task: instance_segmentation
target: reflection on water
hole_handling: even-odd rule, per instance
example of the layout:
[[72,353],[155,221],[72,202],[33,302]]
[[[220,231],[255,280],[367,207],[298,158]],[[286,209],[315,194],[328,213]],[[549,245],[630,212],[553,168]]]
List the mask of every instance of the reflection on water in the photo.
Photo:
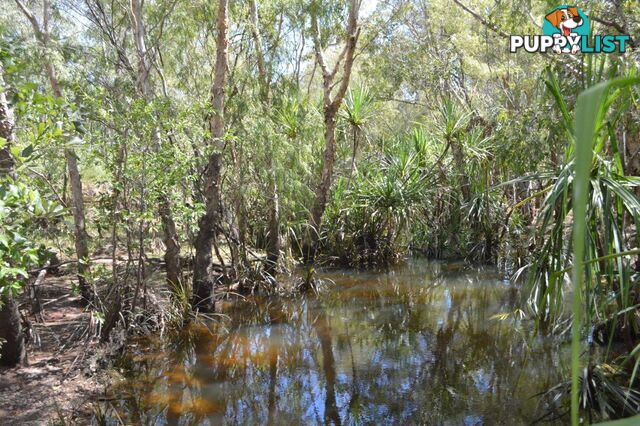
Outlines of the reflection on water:
[[155,424],[426,424],[481,425],[530,423],[536,418],[538,399],[532,396],[558,382],[561,359],[551,341],[533,337],[530,324],[492,319],[493,315],[514,310],[518,295],[513,287],[501,281],[493,270],[415,260],[403,267],[384,274],[335,271],[321,275],[336,284],[323,296],[292,300],[256,298],[229,306],[225,312],[229,317],[224,324],[228,332],[193,327],[179,339],[134,359],[130,380],[112,389],[119,418],[126,423]]

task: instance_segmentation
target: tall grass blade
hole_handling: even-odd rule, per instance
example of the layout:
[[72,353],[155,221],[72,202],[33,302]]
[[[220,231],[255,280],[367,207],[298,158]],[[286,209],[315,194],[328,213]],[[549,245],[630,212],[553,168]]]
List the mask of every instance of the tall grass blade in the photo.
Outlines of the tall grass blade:
[[574,247],[573,272],[574,292],[572,308],[573,313],[571,371],[572,382],[571,389],[571,415],[572,425],[577,426],[580,420],[579,405],[581,335],[582,323],[582,291],[584,284],[584,276],[585,268],[584,261],[587,217],[586,212],[589,199],[589,189],[594,139],[604,120],[605,96],[611,87],[621,87],[633,84],[638,84],[640,80],[636,78],[629,78],[600,83],[588,89],[580,94],[576,102],[575,131],[576,144],[575,159],[575,173],[573,189],[574,203],[573,243]]

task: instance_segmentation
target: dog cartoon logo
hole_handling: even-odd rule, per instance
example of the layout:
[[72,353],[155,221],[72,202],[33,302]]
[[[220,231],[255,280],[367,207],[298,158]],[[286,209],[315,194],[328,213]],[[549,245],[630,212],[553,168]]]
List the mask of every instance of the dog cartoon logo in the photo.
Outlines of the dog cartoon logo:
[[543,31],[544,35],[551,36],[555,38],[563,37],[570,41],[565,44],[565,49],[561,48],[559,43],[554,43],[553,51],[557,53],[570,53],[574,54],[580,51],[580,44],[570,42],[574,40],[578,40],[583,36],[589,36],[589,21],[587,17],[581,10],[574,6],[558,6],[546,15],[543,26]]
[[550,11],[544,16],[542,28],[543,35],[526,35],[514,34],[509,37],[509,49],[512,54],[521,50],[531,53],[544,53],[550,51],[558,53],[582,54],[601,53],[625,53],[632,38],[627,34],[591,34],[589,19],[583,11],[575,6],[561,5]]

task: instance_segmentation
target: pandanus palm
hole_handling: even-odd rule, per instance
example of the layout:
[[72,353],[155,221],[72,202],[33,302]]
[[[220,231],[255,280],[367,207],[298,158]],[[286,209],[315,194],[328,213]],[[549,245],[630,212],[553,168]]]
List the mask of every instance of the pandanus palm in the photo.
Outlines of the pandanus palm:
[[351,129],[352,135],[352,155],[349,175],[350,179],[355,169],[355,160],[357,153],[359,142],[359,137],[363,131],[365,126],[373,119],[378,111],[378,104],[373,94],[367,86],[363,85],[358,86],[349,90],[343,104],[343,108],[340,113]]
[[385,143],[387,152],[383,155],[365,159],[365,166],[354,177],[358,183],[348,190],[346,179],[339,180],[334,190],[334,200],[327,212],[331,229],[327,233],[327,250],[340,262],[351,266],[376,265],[380,266],[393,263],[405,253],[408,246],[406,236],[411,225],[421,221],[421,216],[427,194],[429,175],[425,174],[424,153],[417,151],[412,138],[409,136]]
[[[587,201],[587,229],[585,241],[585,253],[587,284],[585,301],[589,318],[596,322],[605,321],[613,315],[612,309],[622,311],[635,303],[632,298],[631,256],[627,254],[631,247],[638,244],[637,238],[629,238],[629,220],[636,225],[640,225],[640,202],[633,192],[633,187],[640,185],[640,179],[624,175],[622,160],[618,151],[618,142],[614,130],[621,115],[620,111],[628,108],[633,93],[627,89],[615,88],[606,93],[605,99],[597,113],[592,151],[593,162],[589,174]],[[571,144],[567,150],[567,162],[557,175],[553,176],[544,191],[545,196],[538,220],[538,254],[531,266],[529,281],[531,292],[530,305],[539,318],[551,321],[558,319],[562,313],[564,294],[564,283],[569,280],[569,269],[573,262],[570,241],[567,237],[574,214],[574,199],[572,195],[576,167],[575,154],[575,145]],[[556,93],[555,97],[563,113],[566,133],[573,139],[574,127],[578,129],[590,124],[573,122],[560,95]],[[617,319],[627,323],[633,313],[627,312]],[[615,111],[609,111],[616,100],[620,102]],[[557,85],[551,81],[548,86],[552,92]]]
[[440,179],[447,181],[451,186],[452,190],[445,193],[439,203],[449,206],[449,213],[447,219],[447,244],[452,252],[463,253],[461,241],[461,197],[464,202],[470,202],[469,183],[466,171],[466,164],[463,144],[463,140],[472,115],[449,98],[444,98],[440,104],[434,119],[434,123],[440,138],[445,143],[444,154],[450,153],[453,161],[453,173],[455,177],[451,180],[442,169]]
[[[585,380],[581,380],[581,372],[591,369],[589,359],[583,369],[581,359],[583,336],[586,330],[592,339],[611,344],[612,340],[632,341],[640,335],[640,324],[637,313],[638,299],[638,276],[632,274],[632,261],[638,253],[638,227],[640,223],[640,201],[632,189],[640,185],[640,178],[625,176],[616,133],[620,118],[638,98],[638,93],[628,86],[640,84],[639,78],[629,78],[600,83],[590,88],[578,97],[575,121],[571,118],[554,76],[550,75],[547,86],[556,100],[564,118],[565,132],[571,142],[567,149],[567,163],[544,190],[546,195],[539,218],[538,255],[531,265],[528,282],[531,291],[529,303],[537,317],[548,322],[555,322],[560,318],[565,304],[565,282],[570,281],[569,273],[573,268],[572,352],[571,409],[573,425],[578,425],[580,409],[596,408],[581,402],[580,388],[585,389]],[[625,401],[629,400],[631,390],[625,389]],[[637,361],[631,377],[632,383],[638,367]],[[640,407],[636,404],[629,412],[638,412]],[[604,390],[597,397],[606,401]],[[631,231],[631,224],[635,225],[635,236]],[[629,355],[631,359],[638,347]]]

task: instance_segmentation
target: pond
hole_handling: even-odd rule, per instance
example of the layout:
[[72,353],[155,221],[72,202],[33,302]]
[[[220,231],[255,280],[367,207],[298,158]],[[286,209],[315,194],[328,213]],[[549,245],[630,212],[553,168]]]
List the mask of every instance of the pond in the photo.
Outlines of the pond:
[[294,299],[254,297],[242,302],[228,303],[224,310],[225,317],[210,327],[193,327],[171,342],[165,341],[135,355],[127,370],[128,379],[111,390],[111,404],[106,417],[129,424],[429,424],[462,425],[529,424],[541,415],[540,400],[536,395],[559,382],[568,351],[565,344],[558,351],[558,341],[534,335],[533,323],[500,316],[515,310],[520,296],[515,286],[503,281],[495,269],[472,267],[462,264],[412,260],[404,265],[384,273],[339,270],[319,274],[330,285],[321,295]]

